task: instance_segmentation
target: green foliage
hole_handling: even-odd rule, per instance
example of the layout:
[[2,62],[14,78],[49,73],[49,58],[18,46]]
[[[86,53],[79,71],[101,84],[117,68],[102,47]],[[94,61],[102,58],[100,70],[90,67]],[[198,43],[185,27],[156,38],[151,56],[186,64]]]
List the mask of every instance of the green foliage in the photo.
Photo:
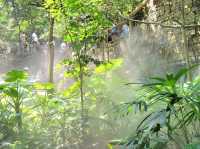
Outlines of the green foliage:
[[15,70],[11,70],[13,71],[8,72],[5,77],[5,81],[8,82],[12,82],[23,81],[27,79],[27,73],[26,73],[23,71]]
[[200,144],[189,144],[185,146],[185,149],[199,149],[200,148]]
[[51,90],[55,88],[55,85],[51,83],[34,83],[33,85],[35,89],[40,90]]
[[[48,16],[54,17],[56,21],[56,28],[59,33],[59,37],[64,36],[64,40],[71,44],[73,48],[73,58],[64,60],[62,64],[64,66],[66,78],[72,77],[75,82],[68,88],[60,93],[61,92],[55,92],[56,88],[53,84],[45,83],[36,83],[32,84],[28,82],[28,75],[24,72],[16,70],[8,73],[5,78],[5,82],[0,87],[2,99],[2,113],[5,114],[5,112],[11,113],[13,119],[9,118],[5,119],[5,125],[10,126],[14,133],[21,138],[16,138],[14,134],[11,140],[7,139],[11,144],[12,148],[33,148],[36,146],[39,148],[49,148],[46,146],[50,146],[53,148],[59,144],[75,144],[80,143],[81,139],[80,135],[81,129],[80,125],[81,121],[80,88],[82,84],[85,89],[84,96],[87,107],[85,106],[86,112],[94,114],[95,116],[87,117],[91,121],[98,121],[98,125],[94,129],[103,129],[108,125],[112,125],[104,118],[103,113],[96,113],[95,110],[99,101],[94,92],[92,92],[93,86],[98,87],[99,84],[104,82],[102,78],[99,78],[95,81],[93,80],[97,73],[101,73],[102,77],[104,73],[117,69],[121,64],[123,60],[114,60],[107,64],[95,58],[91,53],[90,49],[96,44],[97,40],[104,38],[107,34],[107,28],[111,27],[112,23],[109,17],[109,8],[105,12],[105,7],[107,7],[107,1],[101,0],[94,0],[88,1],[84,0],[57,0],[33,1],[29,0],[25,1],[21,0],[8,2],[5,8],[6,12],[0,17],[0,21],[3,24],[8,26],[8,31],[11,27],[14,31],[9,31],[10,34],[4,40],[11,39],[11,35],[16,43],[20,39],[18,39],[20,32],[24,32],[28,37],[33,31],[42,34],[40,37],[46,37],[46,32]],[[90,85],[83,83],[86,79],[90,80],[91,77],[91,83]],[[98,88],[98,95],[102,92],[103,88]],[[13,125],[6,123],[6,120],[9,122],[12,120]],[[51,143],[47,144],[47,140],[51,140]],[[83,74],[84,78],[81,77]],[[102,126],[98,128],[101,124]]]
[[121,59],[113,59],[115,60],[111,60],[111,62],[102,64],[103,65],[99,65],[99,66],[95,68],[95,73],[97,74],[101,74],[106,72],[109,71],[119,68],[122,64],[123,60]]
[[[72,46],[73,51],[72,58],[63,60],[59,65],[63,68],[65,78],[75,81],[68,87],[62,91],[58,91],[55,84],[38,82],[33,84],[28,81],[28,75],[25,71],[14,70],[7,73],[4,78],[4,82],[0,86],[0,144],[8,141],[8,148],[18,149],[33,148],[40,149],[63,148],[84,148],[79,146],[84,141],[92,146],[83,146],[86,148],[97,148],[97,143],[102,144],[113,136],[117,138],[129,132],[135,132],[131,136],[121,140],[114,140],[109,143],[107,147],[113,149],[115,145],[119,145],[123,148],[143,149],[148,148],[158,149],[163,148],[171,141],[175,142],[174,136],[180,134],[187,140],[187,128],[192,129],[192,123],[200,121],[200,79],[198,78],[190,82],[184,83],[185,74],[191,69],[182,69],[176,73],[166,74],[164,78],[157,77],[151,78],[150,83],[144,84],[138,92],[138,87],[129,88],[123,85],[128,79],[122,76],[124,72],[117,71],[123,63],[123,59],[114,59],[107,63],[99,60],[92,52],[92,47],[103,40],[107,39],[108,30],[113,24],[117,24],[124,21],[119,14],[126,16],[130,13],[141,0],[34,0],[6,0],[5,7],[3,0],[0,0],[0,9],[4,10],[0,12],[0,31],[1,40],[18,42],[19,38],[20,32],[25,32],[28,36],[35,31],[40,34],[42,38],[47,38],[48,18],[52,17],[56,20],[55,31],[56,37],[63,39]],[[135,131],[130,125],[136,119],[130,115],[134,112],[146,115],[137,126]],[[198,148],[196,144],[188,144],[185,148]],[[118,120],[116,115],[120,115],[120,120]],[[83,138],[83,128],[86,133]],[[106,133],[110,137],[105,137]],[[125,119],[128,114],[130,117]],[[141,120],[142,115],[138,116]]]
[[[136,130],[134,137],[130,137],[127,139],[125,144],[128,146],[132,145],[136,148],[150,148],[154,145],[163,144],[163,145],[170,141],[174,141],[173,136],[174,132],[178,129],[183,129],[184,133],[183,135],[187,141],[188,137],[186,127],[190,125],[195,121],[199,121],[199,105],[200,101],[199,99],[200,95],[198,89],[199,91],[199,83],[198,78],[192,82],[186,83],[181,83],[183,82],[182,78],[186,75],[189,70],[190,72],[193,67],[189,69],[184,68],[180,70],[175,74],[167,74],[165,78],[160,78],[156,77],[152,78],[151,77],[152,83],[148,83],[143,85],[141,92],[143,93],[138,102],[142,99],[148,103],[148,106],[152,106],[152,104],[159,104],[163,103],[161,109],[154,111],[146,116],[139,124]],[[138,103],[134,101],[134,102],[124,104],[132,106],[132,105]],[[122,107],[127,109],[127,111],[130,111],[128,106]],[[166,134],[166,136],[161,135],[163,130]]]

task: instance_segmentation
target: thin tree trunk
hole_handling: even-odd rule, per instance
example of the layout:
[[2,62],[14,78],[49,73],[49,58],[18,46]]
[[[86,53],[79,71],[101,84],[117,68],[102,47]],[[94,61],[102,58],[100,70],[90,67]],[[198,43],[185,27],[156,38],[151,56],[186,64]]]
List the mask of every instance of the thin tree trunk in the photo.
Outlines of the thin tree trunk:
[[107,52],[107,60],[109,64],[110,61],[110,47],[108,47]]
[[48,41],[49,51],[49,82],[53,83],[54,79],[54,44],[53,42],[54,38],[53,40],[54,30],[54,18],[50,16],[49,25],[49,37]]
[[84,72],[83,67],[82,60],[79,54],[79,70],[80,70],[79,74],[80,88],[79,87],[80,91],[81,105],[81,133],[80,131],[81,135],[80,137],[82,142],[81,141],[80,148],[82,148],[84,147],[85,137],[85,116],[84,101],[84,91],[83,87],[84,79],[84,74],[83,74]]
[[81,63],[80,65],[80,72],[79,76],[80,82],[80,90],[81,104],[81,114],[83,120],[84,114],[84,97],[83,84],[83,67]]
[[106,44],[103,40],[102,45],[102,61],[105,61],[105,46]]
[[[185,17],[185,0],[182,0],[182,22],[183,20],[182,29],[182,33],[183,43],[184,55],[186,62],[186,67],[189,68],[191,67],[189,56],[188,47],[186,34],[185,27],[186,23],[185,20],[186,22]],[[192,76],[191,71],[188,71],[188,80],[191,81],[192,81]]]
[[83,69],[81,65],[80,67],[80,71],[81,69],[80,74],[80,87],[81,101],[81,111],[82,119],[84,119],[84,97],[83,84]]
[[23,54],[23,48],[21,38],[21,28],[19,23],[18,25],[18,33],[19,31],[18,35],[19,49],[20,50],[16,53],[20,54],[18,55]]

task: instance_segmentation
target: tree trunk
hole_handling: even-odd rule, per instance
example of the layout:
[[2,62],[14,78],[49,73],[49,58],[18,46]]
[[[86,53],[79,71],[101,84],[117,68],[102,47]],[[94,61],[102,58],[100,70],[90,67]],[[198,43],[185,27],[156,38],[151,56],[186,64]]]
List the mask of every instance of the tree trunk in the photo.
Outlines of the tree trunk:
[[[185,20],[186,22],[185,17],[185,0],[182,0],[182,22],[183,20],[182,27],[182,33],[183,45],[184,55],[186,62],[186,67],[189,68],[191,67],[189,56],[188,47],[186,34],[185,27],[186,23]],[[189,81],[192,81],[192,76],[191,71],[188,71],[188,76],[187,76]]]
[[80,93],[81,97],[80,95],[81,99],[81,115],[83,121],[84,119],[84,97],[83,84],[83,68],[81,63],[80,65]]
[[53,44],[54,40],[53,38],[54,32],[54,19],[51,15],[49,19],[49,37],[48,41],[49,51],[49,82],[53,83],[54,79],[54,42]]
[[23,47],[21,39],[21,28],[19,23],[18,26],[18,39],[19,45],[19,49],[17,53],[18,55],[23,54]]
[[105,61],[105,48],[106,42],[104,40],[102,43],[102,61]]

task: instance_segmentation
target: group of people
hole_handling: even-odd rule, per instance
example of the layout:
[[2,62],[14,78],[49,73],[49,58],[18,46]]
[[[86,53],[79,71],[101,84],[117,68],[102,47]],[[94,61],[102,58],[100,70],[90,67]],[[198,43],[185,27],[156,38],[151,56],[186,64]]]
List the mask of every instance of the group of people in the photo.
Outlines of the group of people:
[[18,54],[22,55],[26,55],[33,52],[34,50],[38,50],[40,44],[39,39],[37,33],[33,32],[29,38],[28,37],[26,33],[25,32],[21,32],[23,33],[20,33],[20,49]]

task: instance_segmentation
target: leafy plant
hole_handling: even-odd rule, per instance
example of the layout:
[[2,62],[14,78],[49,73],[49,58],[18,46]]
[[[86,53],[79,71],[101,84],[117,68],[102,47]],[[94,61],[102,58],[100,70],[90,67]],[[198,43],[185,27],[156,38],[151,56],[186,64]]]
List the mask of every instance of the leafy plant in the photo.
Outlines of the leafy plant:
[[[188,69],[184,68],[179,70],[176,74],[167,74],[166,77],[162,78],[157,77],[151,78],[151,83],[144,84],[141,90],[143,94],[139,96],[141,101],[141,99],[147,102],[148,108],[156,104],[162,104],[161,109],[153,112],[149,114],[141,121],[136,130],[136,134],[132,137],[129,137],[122,142],[118,140],[117,144],[123,144],[127,146],[133,145],[135,146],[130,148],[150,148],[154,145],[158,146],[160,144],[166,144],[170,141],[175,142],[176,145],[181,146],[173,137],[175,130],[179,129],[183,129],[183,135],[187,144],[190,142],[189,135],[187,128],[193,121],[199,121],[199,102],[200,104],[199,95],[199,79],[194,80],[188,83],[184,83],[182,79],[187,73],[189,71],[195,67],[195,66]],[[126,104],[130,105],[134,104],[137,102],[131,102]],[[112,145],[116,143],[111,142]]]
[[27,80],[28,74],[23,71],[18,70],[14,70],[7,73],[4,78],[5,83],[1,84],[0,87],[1,93],[5,95],[5,96],[3,99],[8,105],[10,107],[15,111],[15,118],[18,129],[19,131],[22,127],[22,107],[24,99],[28,97],[30,93],[29,91],[30,85]]

